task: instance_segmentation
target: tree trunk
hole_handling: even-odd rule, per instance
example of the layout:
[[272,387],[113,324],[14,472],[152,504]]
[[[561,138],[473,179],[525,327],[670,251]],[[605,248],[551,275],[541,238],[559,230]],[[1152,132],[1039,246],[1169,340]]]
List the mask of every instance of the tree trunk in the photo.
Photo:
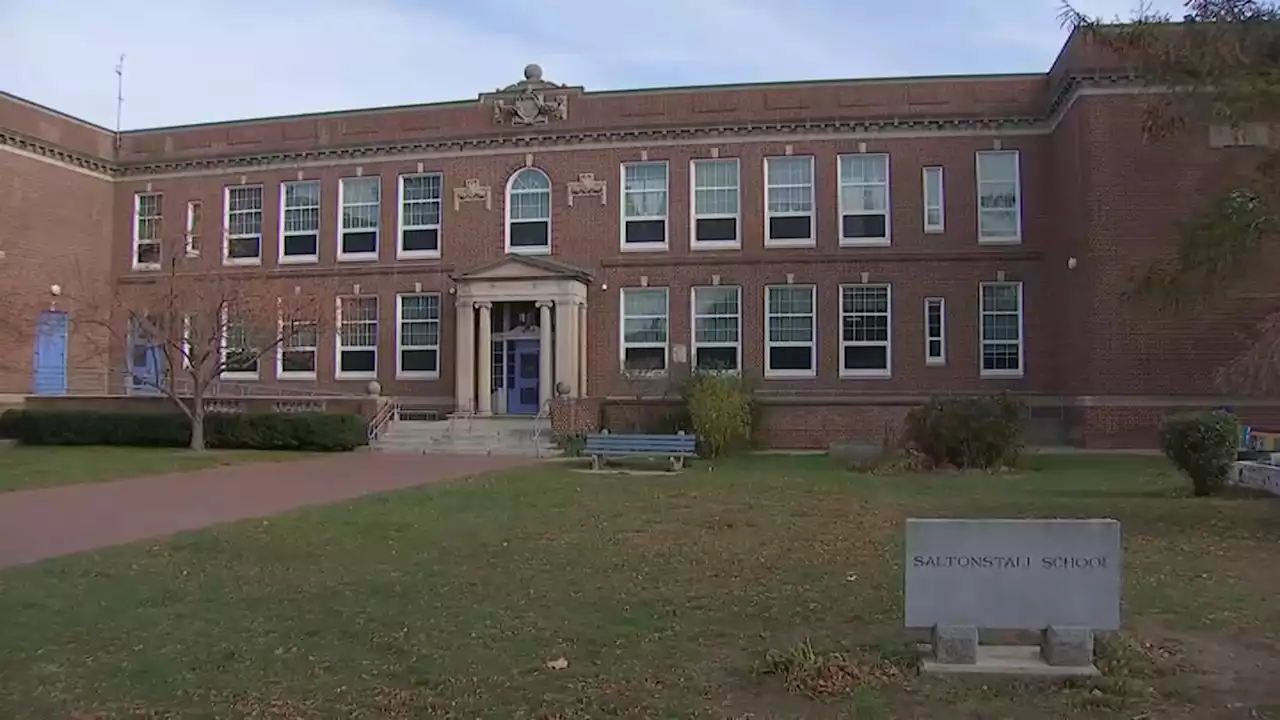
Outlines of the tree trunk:
[[192,414],[192,425],[190,447],[191,451],[201,452],[205,450],[204,424],[204,413],[203,402],[195,404]]

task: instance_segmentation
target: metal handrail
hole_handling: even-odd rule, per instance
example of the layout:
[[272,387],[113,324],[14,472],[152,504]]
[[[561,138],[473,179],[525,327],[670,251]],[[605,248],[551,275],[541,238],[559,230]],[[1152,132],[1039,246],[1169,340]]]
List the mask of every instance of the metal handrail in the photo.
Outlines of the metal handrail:
[[550,411],[552,400],[548,399],[542,405],[533,420],[533,427],[532,440],[536,457],[542,458],[542,449],[540,443],[541,432],[543,425],[541,422],[544,416],[547,420],[548,429],[550,429]]
[[368,425],[368,439],[370,443],[376,441],[389,424],[394,420],[398,420],[401,407],[399,402],[394,400],[389,400],[382,404],[378,411],[370,421]]

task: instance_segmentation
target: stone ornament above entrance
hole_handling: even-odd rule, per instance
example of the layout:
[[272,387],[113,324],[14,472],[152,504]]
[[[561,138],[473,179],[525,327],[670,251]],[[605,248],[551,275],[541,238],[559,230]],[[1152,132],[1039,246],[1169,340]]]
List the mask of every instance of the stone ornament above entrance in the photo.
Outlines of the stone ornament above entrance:
[[536,64],[529,64],[524,71],[524,80],[504,88],[500,93],[511,97],[492,100],[495,122],[500,124],[509,120],[513,126],[545,125],[550,119],[565,120],[568,115],[568,97],[564,93],[550,96],[543,91],[550,89],[560,89],[564,86],[542,80],[542,68]]
[[486,211],[492,209],[492,194],[490,186],[481,186],[480,180],[474,178],[466,180],[463,187],[454,188],[454,206],[455,212],[459,210],[462,202],[484,201]]
[[607,181],[595,179],[594,173],[580,173],[577,180],[567,183],[567,200],[569,207],[574,206],[574,197],[586,197],[599,196],[602,205],[607,204]]

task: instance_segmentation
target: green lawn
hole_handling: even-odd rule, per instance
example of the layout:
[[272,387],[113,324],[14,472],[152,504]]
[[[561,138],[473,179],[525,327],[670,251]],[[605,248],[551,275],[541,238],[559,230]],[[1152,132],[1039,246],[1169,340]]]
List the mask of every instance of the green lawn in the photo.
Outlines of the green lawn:
[[[1280,629],[1280,504],[1256,498],[1193,499],[1159,458],[1030,458],[1025,473],[880,478],[850,473],[823,457],[767,456],[693,468],[676,477],[588,475],[554,464],[468,481],[398,492],[353,502],[0,572],[0,717],[505,718],[1047,718],[1279,718]],[[901,532],[907,516],[1109,516],[1122,520],[1126,542],[1126,634],[1107,643],[1103,664],[1112,676],[1097,689],[927,682],[896,670],[908,647],[901,625]],[[769,649],[786,651],[807,638],[818,652],[841,652],[866,681],[834,697],[816,699],[785,689],[783,679],[759,672]],[[548,669],[545,662],[564,657],[567,669]]]
[[288,460],[299,458],[303,454],[259,451],[210,451],[195,454],[187,449],[114,447],[18,447],[0,448],[0,492],[111,480],[140,475],[194,470],[236,463]]

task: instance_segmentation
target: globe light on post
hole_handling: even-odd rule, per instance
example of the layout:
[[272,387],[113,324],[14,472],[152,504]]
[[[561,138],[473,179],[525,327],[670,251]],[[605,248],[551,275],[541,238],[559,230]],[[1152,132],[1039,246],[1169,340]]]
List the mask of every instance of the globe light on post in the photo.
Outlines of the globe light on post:
[[50,293],[53,297],[59,297],[62,292],[62,287],[58,284],[52,284],[49,289]]

